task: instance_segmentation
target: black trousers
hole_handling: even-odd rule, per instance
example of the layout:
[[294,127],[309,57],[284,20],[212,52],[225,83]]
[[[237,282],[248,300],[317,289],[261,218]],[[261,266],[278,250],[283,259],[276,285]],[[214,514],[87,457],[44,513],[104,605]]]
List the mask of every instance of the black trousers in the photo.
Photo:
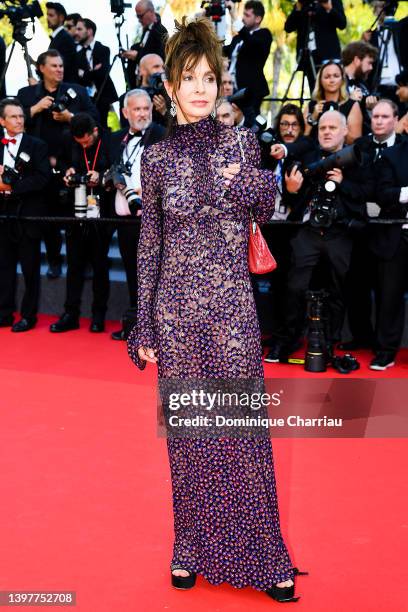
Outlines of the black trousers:
[[372,295],[375,288],[376,281],[375,277],[376,265],[376,259],[370,251],[367,230],[364,230],[354,238],[350,266],[347,276],[346,287],[346,299],[348,319],[349,326],[353,339],[362,344],[373,344],[374,340],[374,329],[371,321],[372,303]]
[[397,250],[393,258],[388,261],[379,260],[378,269],[378,286],[377,309],[376,332],[376,344],[377,350],[395,352],[399,349],[403,332],[405,307],[404,298],[404,294],[407,287],[408,269],[408,230],[403,230],[400,242]]
[[0,316],[5,317],[13,314],[15,307],[15,302],[17,271],[17,263],[20,262],[24,279],[25,289],[21,305],[21,318],[33,318],[37,315],[40,291],[41,238],[38,232],[38,237],[32,237],[26,228],[14,222],[0,223]]
[[109,263],[108,254],[110,241],[113,231],[109,226],[103,225],[98,226],[97,223],[84,226],[75,225],[67,229],[66,234],[67,264],[66,294],[65,311],[77,318],[80,314],[81,297],[83,289],[85,268],[88,261],[90,262],[93,270],[92,286],[93,290],[92,317],[103,321],[106,313],[110,287],[109,278]]
[[301,335],[303,330],[305,314],[305,294],[309,287],[312,277],[313,271],[322,259],[327,259],[329,275],[327,290],[329,294],[328,303],[328,323],[326,327],[327,339],[329,343],[340,341],[345,311],[345,284],[347,272],[349,268],[352,248],[352,239],[344,228],[330,228],[321,232],[308,226],[301,228],[291,242],[292,252],[292,261],[288,276],[288,288],[286,308],[286,322],[287,338],[290,342],[298,339]]
[[[43,236],[49,265],[56,265],[61,264],[63,259],[61,254],[62,242],[61,227],[55,223],[51,223],[43,225]],[[53,175],[51,180],[45,192],[47,211],[47,215],[52,216],[62,216],[64,213],[60,206],[59,189],[58,179]]]
[[117,228],[119,248],[126,274],[129,297],[130,310],[136,315],[137,309],[137,293],[138,289],[137,272],[137,252],[140,234],[140,224],[135,224],[119,224]]

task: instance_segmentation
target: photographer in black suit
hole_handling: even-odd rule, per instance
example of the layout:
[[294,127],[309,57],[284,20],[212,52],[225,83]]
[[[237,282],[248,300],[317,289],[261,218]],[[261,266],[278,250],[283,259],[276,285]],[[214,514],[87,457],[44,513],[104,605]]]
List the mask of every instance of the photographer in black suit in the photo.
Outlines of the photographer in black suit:
[[[382,226],[369,226],[359,234],[359,240],[354,242],[352,256],[347,281],[347,306],[349,327],[353,339],[343,343],[338,347],[344,350],[354,350],[364,348],[374,348],[374,331],[371,321],[372,301],[371,296],[376,283],[376,270],[370,250],[370,245],[373,236],[382,231]],[[377,102],[372,111],[371,122],[371,133],[356,140],[355,143],[363,153],[364,166],[367,173],[371,173],[374,179],[374,162],[380,159],[385,150],[401,142],[402,137],[395,132],[398,120],[398,109],[394,102],[384,99]],[[376,202],[378,195],[372,178],[372,192],[367,194],[367,201]]]
[[65,70],[65,80],[70,83],[78,82],[76,62],[76,45],[74,39],[65,29],[64,24],[67,14],[63,5],[57,2],[46,2],[47,14],[47,20],[48,26],[52,31],[49,49],[54,49],[59,52],[63,59]]
[[[342,0],[298,0],[284,25],[286,33],[297,32],[297,57],[299,62],[301,49],[307,49],[314,61],[317,68],[326,60],[340,59],[341,52],[337,29],[345,30],[347,22],[343,7]],[[309,65],[300,64],[300,68],[306,71],[311,92],[314,88],[315,78]]]
[[137,84],[139,61],[147,54],[156,54],[165,59],[165,46],[168,35],[166,28],[161,23],[160,17],[155,11],[153,3],[149,0],[139,0],[135,7],[136,16],[143,28],[141,41],[131,46],[130,50],[124,51],[122,57],[128,60],[127,72],[130,90],[135,88]]
[[[37,70],[41,79],[40,83],[22,88],[17,95],[23,106],[27,117],[27,133],[43,140],[47,143],[50,162],[54,172],[53,179],[47,191],[47,214],[54,216],[62,213],[59,206],[59,190],[61,185],[55,172],[59,171],[58,164],[58,157],[64,130],[68,130],[69,124],[73,116],[79,112],[86,112],[98,119],[99,115],[97,110],[91,101],[85,89],[81,85],[67,83],[63,80],[65,71],[62,57],[58,51],[51,49],[39,55],[37,62]],[[46,227],[44,237],[46,245],[49,265],[49,270],[47,274],[50,278],[55,278],[61,275],[61,234],[59,229],[55,226]]]
[[[56,333],[69,331],[79,328],[80,307],[84,281],[84,273],[87,262],[90,261],[93,269],[93,294],[91,332],[103,332],[109,294],[109,268],[108,253],[112,230],[107,224],[96,224],[82,226],[77,224],[71,225],[66,231],[67,262],[68,266],[67,272],[65,310],[57,322],[50,326],[50,331]],[[72,119],[70,134],[66,136],[63,148],[64,154],[63,165],[65,169],[64,182],[71,192],[71,209],[77,217],[111,217],[110,199],[106,194],[101,185],[103,173],[110,165],[109,134],[101,130],[91,116],[85,113],[80,113]]]
[[[146,91],[139,89],[128,91],[125,97],[123,113],[129,124],[129,129],[125,129],[115,133],[111,137],[110,150],[116,169],[120,167],[121,182],[111,181],[110,187],[116,189],[115,198],[115,214],[121,217],[132,217],[141,216],[142,211],[136,198],[141,198],[140,159],[145,148],[164,138],[165,130],[162,126],[152,123],[152,102]],[[137,321],[137,250],[140,232],[140,224],[126,224],[122,223],[117,225],[119,247],[126,274],[129,296],[130,307],[124,314],[122,321],[122,329],[113,333],[112,338],[116,340],[125,340],[129,331]]]
[[[407,288],[408,268],[408,223],[404,225],[386,225],[377,227],[376,236],[372,241],[372,248],[379,259],[378,268],[378,296],[376,330],[376,354],[370,365],[371,369],[382,371],[394,365],[397,352],[400,346],[403,330],[405,309],[404,294]],[[400,143],[385,150],[376,165],[377,187],[377,201],[381,209],[380,218],[387,219],[402,219],[408,216],[408,139],[404,137]]]
[[117,100],[118,96],[112,80],[108,74],[110,67],[110,48],[95,40],[96,24],[89,19],[79,19],[77,25],[77,41],[82,47],[77,54],[78,78],[80,84],[86,87],[89,95],[99,110],[101,125],[107,128],[107,120],[109,111],[111,104]]
[[[45,143],[24,133],[24,111],[19,101],[13,97],[0,101],[0,124],[4,130],[4,136],[0,142],[0,215],[41,216],[45,214],[44,191],[52,174],[47,155],[47,147]],[[36,324],[40,289],[40,252],[41,232],[39,224],[11,220],[0,223],[0,327],[12,326],[13,332],[23,332],[33,328]],[[15,308],[16,270],[18,260],[21,265],[25,286],[25,290],[21,306],[21,320],[13,325],[13,313]]]
[[[364,224],[366,217],[366,209],[365,205],[367,194],[372,188],[371,177],[355,164],[342,169],[335,167],[331,170],[320,175],[304,177],[295,164],[291,172],[285,172],[286,189],[295,196],[291,200],[291,219],[304,222],[291,242],[292,260],[288,278],[288,294],[286,312],[286,341],[280,353],[281,358],[290,354],[297,347],[304,323],[304,303],[305,293],[309,287],[314,269],[323,260],[327,261],[329,266],[329,292],[327,338],[329,355],[331,354],[334,343],[340,340],[344,317],[345,303],[345,281],[350,262],[353,240],[353,228]],[[303,166],[307,166],[343,149],[347,133],[347,124],[344,115],[337,111],[328,111],[319,119],[318,134],[320,150],[307,153],[301,161]]]
[[258,0],[250,0],[245,3],[242,23],[236,20],[236,9],[234,3],[227,0],[226,5],[231,13],[231,19],[235,20],[234,27],[238,33],[232,40],[230,45],[224,46],[223,51],[224,55],[230,59],[229,71],[233,77],[235,85],[237,89],[247,88],[248,102],[243,110],[247,125],[253,125],[256,117],[259,113],[263,98],[269,94],[269,88],[263,70],[269,55],[272,39],[272,35],[268,29],[260,26],[265,14],[264,5]]

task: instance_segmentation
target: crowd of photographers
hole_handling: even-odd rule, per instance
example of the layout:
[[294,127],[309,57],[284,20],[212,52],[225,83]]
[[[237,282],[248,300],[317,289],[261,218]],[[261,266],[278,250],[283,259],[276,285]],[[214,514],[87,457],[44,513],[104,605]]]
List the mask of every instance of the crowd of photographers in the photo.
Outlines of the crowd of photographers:
[[[326,361],[332,359],[336,345],[345,350],[371,348],[375,352],[370,368],[382,370],[394,364],[404,328],[404,298],[408,267],[408,224],[393,222],[408,217],[408,17],[399,21],[391,19],[398,3],[373,2],[376,24],[360,41],[353,41],[341,50],[336,31],[347,26],[341,0],[304,0],[297,2],[285,25],[286,32],[297,31],[297,68],[308,80],[313,94],[302,110],[298,104],[283,104],[272,128],[265,129],[266,122],[259,113],[263,99],[270,94],[264,72],[272,41],[270,30],[261,26],[266,11],[259,0],[247,1],[240,21],[235,3],[227,1],[221,10],[230,12],[235,35],[224,49],[223,97],[217,107],[217,119],[229,125],[247,126],[258,134],[264,167],[273,170],[280,185],[272,222],[263,229],[279,267],[270,277],[272,333],[265,360],[271,362],[285,361],[299,347],[306,323],[306,298],[320,308]],[[61,276],[61,223],[20,222],[16,217],[38,216],[115,219],[119,222],[71,223],[65,226],[67,272],[65,310],[49,330],[55,334],[79,328],[81,298],[87,265],[91,264],[93,294],[91,332],[103,332],[110,288],[108,251],[116,229],[129,291],[129,306],[122,318],[122,328],[111,336],[123,341],[137,319],[137,250],[140,226],[134,219],[142,215],[140,160],[144,148],[165,137],[169,103],[162,84],[166,31],[150,0],[139,0],[134,10],[143,28],[141,40],[120,54],[127,74],[127,93],[117,92],[109,75],[111,50],[95,39],[96,24],[76,13],[68,15],[61,3],[47,2],[47,19],[51,34],[49,48],[37,57],[37,78],[29,77],[29,85],[0,102],[0,123],[5,133],[0,145],[0,215],[14,217],[0,224],[0,325],[22,333],[36,325],[40,284],[40,241],[44,238],[49,266],[47,274],[50,279]],[[20,320],[14,321],[17,261],[21,263],[25,284]],[[114,134],[106,127],[111,104],[119,100],[122,129]],[[383,224],[369,224],[370,203],[377,203]],[[346,311],[353,340],[339,345]],[[210,1],[204,7],[204,13],[216,22],[215,4]],[[373,306],[375,310],[375,328],[371,325]]]

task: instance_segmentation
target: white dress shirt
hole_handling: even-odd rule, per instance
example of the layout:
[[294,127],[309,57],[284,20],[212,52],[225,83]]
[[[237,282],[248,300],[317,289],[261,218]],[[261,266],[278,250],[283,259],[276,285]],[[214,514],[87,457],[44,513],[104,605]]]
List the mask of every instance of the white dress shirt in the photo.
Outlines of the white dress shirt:
[[[140,146],[141,136],[134,136],[129,142],[123,151],[122,160],[125,164],[129,159],[132,163],[131,176],[125,176],[126,186],[135,189],[141,188],[141,158],[144,148],[143,144]],[[126,198],[120,190],[117,190],[115,200],[115,212],[120,216],[127,216],[131,214],[129,208],[128,203]]]

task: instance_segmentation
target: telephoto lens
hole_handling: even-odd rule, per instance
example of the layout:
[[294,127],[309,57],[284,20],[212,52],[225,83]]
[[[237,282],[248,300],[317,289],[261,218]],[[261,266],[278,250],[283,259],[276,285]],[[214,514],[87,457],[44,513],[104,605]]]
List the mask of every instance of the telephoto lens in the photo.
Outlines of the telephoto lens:
[[82,184],[75,188],[75,197],[74,210],[76,218],[87,218],[87,194],[86,185]]

